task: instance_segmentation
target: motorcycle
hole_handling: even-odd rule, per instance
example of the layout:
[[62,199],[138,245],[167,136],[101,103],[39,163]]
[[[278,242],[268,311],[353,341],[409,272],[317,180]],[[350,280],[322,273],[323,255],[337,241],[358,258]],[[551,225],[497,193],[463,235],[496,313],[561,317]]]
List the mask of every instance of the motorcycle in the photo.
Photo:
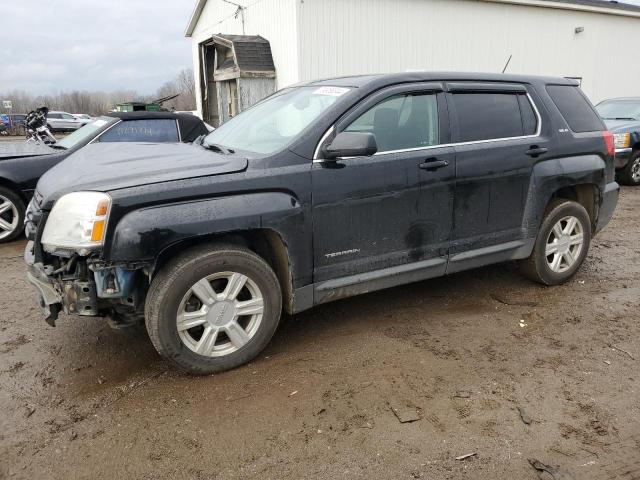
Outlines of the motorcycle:
[[42,142],[47,145],[56,143],[56,140],[54,136],[50,131],[47,125],[47,117],[49,110],[47,107],[41,107],[33,111],[29,112],[25,119],[26,141],[31,142],[32,141],[38,143]]

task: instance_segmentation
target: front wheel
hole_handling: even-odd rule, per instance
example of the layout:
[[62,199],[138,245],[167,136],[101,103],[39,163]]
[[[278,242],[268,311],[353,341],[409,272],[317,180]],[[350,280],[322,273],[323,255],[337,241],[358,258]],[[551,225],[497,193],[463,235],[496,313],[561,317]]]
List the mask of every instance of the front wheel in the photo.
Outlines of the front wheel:
[[557,285],[567,282],[577,271],[583,262],[588,252],[591,238],[591,225],[589,216],[584,207],[576,202],[565,199],[556,199],[550,204],[540,227],[534,248],[530,257],[520,263],[523,274],[532,280],[547,285]]
[[24,221],[25,207],[23,202],[19,195],[12,190],[0,186],[0,243],[5,243],[13,240],[21,234]]
[[207,374],[234,368],[250,361],[266,347],[278,325],[281,312],[281,290],[275,273],[264,260],[249,250],[234,246],[216,246],[207,248],[196,248],[176,258],[163,268],[153,281],[147,296],[145,312],[147,330],[154,346],[161,355],[183,370],[195,374]]
[[627,164],[623,169],[619,171],[618,175],[620,182],[624,185],[632,186],[636,186],[640,185],[640,151],[633,154],[630,158]]

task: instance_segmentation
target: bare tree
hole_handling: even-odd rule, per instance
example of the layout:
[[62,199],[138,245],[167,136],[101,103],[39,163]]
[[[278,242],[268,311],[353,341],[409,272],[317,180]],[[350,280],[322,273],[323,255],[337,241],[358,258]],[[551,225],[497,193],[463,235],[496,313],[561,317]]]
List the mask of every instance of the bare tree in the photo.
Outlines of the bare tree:
[[[14,90],[0,93],[0,100],[12,100],[12,113],[26,113],[39,107],[46,106],[53,110],[60,110],[72,113],[84,113],[94,116],[100,115],[114,109],[117,104],[132,101],[142,101],[149,102],[155,99],[179,93],[179,96],[163,105],[164,108],[185,111],[195,110],[196,106],[195,97],[195,83],[193,71],[191,68],[180,71],[174,79],[163,84],[154,95],[140,95],[134,90],[119,90],[110,92],[96,91],[76,91],[62,92],[52,95],[33,95],[20,90]],[[0,113],[10,113],[2,108],[0,103]]]

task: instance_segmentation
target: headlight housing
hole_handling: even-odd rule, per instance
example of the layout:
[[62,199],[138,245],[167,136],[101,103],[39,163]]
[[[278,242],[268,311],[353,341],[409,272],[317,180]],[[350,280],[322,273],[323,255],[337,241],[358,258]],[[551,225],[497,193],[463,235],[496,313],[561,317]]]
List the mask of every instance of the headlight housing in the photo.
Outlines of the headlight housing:
[[614,138],[615,148],[618,149],[625,148],[629,148],[630,146],[630,133],[617,133],[619,134],[614,134]]
[[41,241],[45,251],[52,253],[63,253],[71,251],[83,256],[103,246],[107,222],[111,206],[111,197],[103,192],[87,192],[68,193],[57,201],[47,219]]

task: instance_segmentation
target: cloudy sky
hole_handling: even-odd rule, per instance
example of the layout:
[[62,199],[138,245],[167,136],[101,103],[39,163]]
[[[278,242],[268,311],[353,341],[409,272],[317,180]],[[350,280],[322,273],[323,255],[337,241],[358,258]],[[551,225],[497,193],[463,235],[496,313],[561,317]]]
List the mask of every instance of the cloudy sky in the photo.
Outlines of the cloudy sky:
[[98,90],[133,89],[143,94],[152,93],[167,80],[171,80],[181,69],[192,66],[190,40],[184,37],[184,31],[196,0],[0,0],[0,91],[19,89],[37,94],[73,90]]
[[[190,43],[183,33],[196,0],[0,0],[0,92],[19,89],[36,94],[54,93],[71,90],[102,90],[133,89],[142,94],[152,93],[166,81],[172,79],[181,69],[192,66]],[[628,0],[628,3],[640,4],[640,0]]]

